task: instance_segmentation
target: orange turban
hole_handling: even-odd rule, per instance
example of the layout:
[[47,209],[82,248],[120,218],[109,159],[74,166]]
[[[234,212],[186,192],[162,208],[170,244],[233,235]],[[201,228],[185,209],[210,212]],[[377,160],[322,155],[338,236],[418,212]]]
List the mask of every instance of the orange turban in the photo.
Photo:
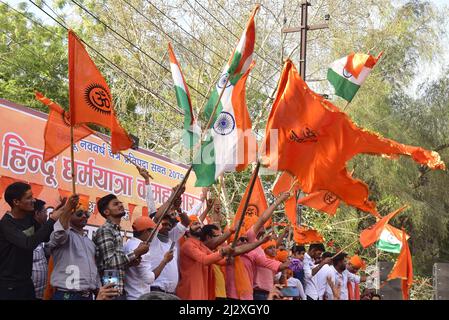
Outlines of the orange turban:
[[261,245],[264,250],[268,248],[273,246],[276,247],[276,242],[275,240],[272,240],[268,241],[265,243]]
[[197,222],[199,221],[198,216],[194,215],[191,215],[189,216],[190,222],[191,225],[193,222]]
[[363,259],[362,259],[357,255],[355,255],[351,257],[349,261],[350,264],[355,267],[355,268],[364,270],[366,268],[366,264]]
[[278,250],[276,256],[276,260],[277,260],[283,263],[287,261],[288,257],[288,255],[289,255],[287,250]]

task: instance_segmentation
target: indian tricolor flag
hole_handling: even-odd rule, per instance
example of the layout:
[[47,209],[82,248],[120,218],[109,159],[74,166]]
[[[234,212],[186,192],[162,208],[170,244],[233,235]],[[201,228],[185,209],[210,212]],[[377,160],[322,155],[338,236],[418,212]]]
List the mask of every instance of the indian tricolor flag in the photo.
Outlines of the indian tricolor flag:
[[[402,231],[388,224],[387,224],[380,234],[380,237],[375,246],[380,250],[392,253],[400,254],[402,247]],[[407,234],[407,240],[409,237]]]
[[360,53],[351,53],[351,54],[332,63],[328,69],[327,78],[334,88],[335,90],[335,94],[350,102],[356,94],[358,90],[370,73],[382,54],[381,52],[377,58],[368,54]]
[[194,117],[190,96],[186,82],[182,72],[181,68],[172,48],[171,43],[169,43],[168,46],[170,65],[177,99],[177,103],[180,108],[184,110],[184,128],[183,141],[186,147],[190,148],[197,143],[201,134],[201,130],[196,121]]
[[193,166],[197,179],[195,186],[211,186],[221,174],[225,172],[240,171],[245,169],[247,165],[256,160],[256,140],[251,130],[252,126],[246,103],[246,81],[253,64],[253,56],[255,40],[255,29],[254,18],[259,8],[259,4],[254,9],[240,40],[230,59],[224,68],[219,80],[212,92],[204,111],[206,120],[210,119],[217,102],[218,106],[210,125],[208,134],[201,147],[201,151],[195,157]]

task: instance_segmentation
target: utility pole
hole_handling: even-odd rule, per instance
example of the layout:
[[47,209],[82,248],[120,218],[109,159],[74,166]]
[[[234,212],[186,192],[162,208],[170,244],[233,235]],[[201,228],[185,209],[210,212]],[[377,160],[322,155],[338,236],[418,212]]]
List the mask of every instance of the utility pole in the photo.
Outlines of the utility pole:
[[326,22],[330,20],[330,15],[326,13],[325,17],[326,23],[319,24],[313,25],[308,25],[308,7],[311,6],[310,2],[306,0],[301,0],[301,26],[297,27],[283,28],[281,33],[294,33],[299,32],[301,33],[300,44],[300,76],[305,82],[306,78],[306,69],[307,47],[307,35],[308,31],[318,30],[323,29],[327,29],[329,24]]
[[[283,28],[281,33],[294,33],[299,32],[301,33],[300,42],[300,50],[299,71],[301,78],[306,82],[306,72],[307,50],[307,35],[308,31],[324,29],[328,28],[328,22],[330,18],[329,13],[324,16],[326,23],[312,25],[308,25],[308,7],[312,5],[309,1],[305,0],[301,0],[301,25],[298,27]],[[297,204],[297,213],[299,226],[303,223],[302,215],[302,206]],[[296,201],[298,201],[302,192],[299,189],[296,194]]]

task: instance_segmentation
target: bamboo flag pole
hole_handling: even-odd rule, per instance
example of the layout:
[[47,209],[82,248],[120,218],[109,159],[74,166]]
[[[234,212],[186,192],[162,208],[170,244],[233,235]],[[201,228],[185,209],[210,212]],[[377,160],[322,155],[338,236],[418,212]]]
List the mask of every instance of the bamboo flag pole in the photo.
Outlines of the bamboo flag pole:
[[333,259],[341,253],[343,252],[354,245],[356,243],[360,240],[358,239],[356,239],[356,240],[347,246],[342,249],[339,250],[335,255],[330,258]]
[[70,126],[71,145],[71,166],[72,184],[72,193],[75,194],[76,194],[76,173],[74,155],[74,133],[73,126]]
[[243,223],[244,217],[250,201],[252,193],[256,180],[258,176],[259,169],[261,164],[260,161],[258,161],[255,168],[248,193],[246,200],[245,198],[245,203],[243,208],[239,222],[236,229],[234,239],[232,244],[232,248],[235,248],[238,240],[238,236]]

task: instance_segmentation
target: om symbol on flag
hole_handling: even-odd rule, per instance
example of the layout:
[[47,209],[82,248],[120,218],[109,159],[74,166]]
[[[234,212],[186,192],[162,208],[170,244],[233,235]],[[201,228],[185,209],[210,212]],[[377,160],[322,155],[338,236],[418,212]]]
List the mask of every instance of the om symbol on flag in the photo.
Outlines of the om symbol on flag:
[[85,98],[88,105],[92,107],[95,111],[106,114],[111,114],[111,98],[108,90],[99,84],[93,83],[88,86],[85,91]]

